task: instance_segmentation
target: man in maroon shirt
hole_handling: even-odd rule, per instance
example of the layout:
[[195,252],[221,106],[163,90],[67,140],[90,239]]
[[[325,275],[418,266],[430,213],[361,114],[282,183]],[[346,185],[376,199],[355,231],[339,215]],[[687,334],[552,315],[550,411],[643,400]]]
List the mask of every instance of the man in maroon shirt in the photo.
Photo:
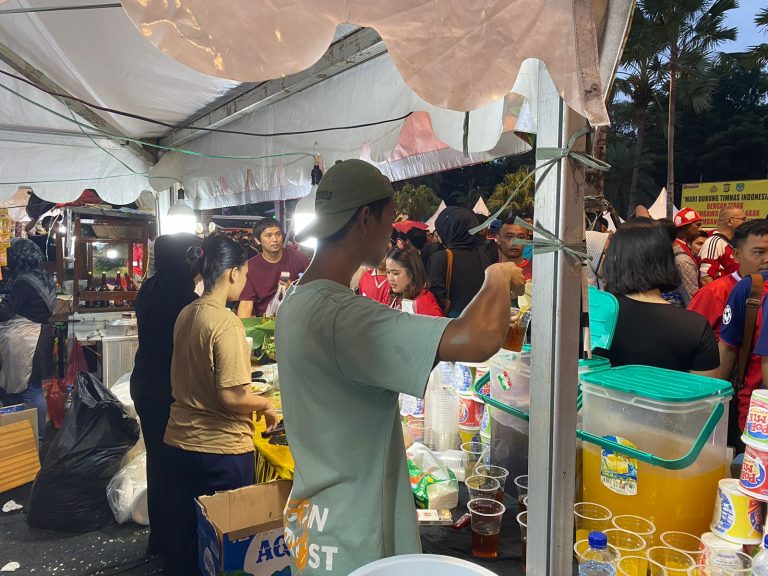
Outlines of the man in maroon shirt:
[[282,273],[287,273],[290,282],[294,281],[305,271],[309,264],[309,259],[297,250],[283,247],[283,232],[280,223],[272,218],[264,218],[258,222],[254,228],[253,235],[263,251],[248,261],[248,270],[246,284],[241,295],[237,311],[237,315],[242,318],[264,315],[269,304],[277,292]]

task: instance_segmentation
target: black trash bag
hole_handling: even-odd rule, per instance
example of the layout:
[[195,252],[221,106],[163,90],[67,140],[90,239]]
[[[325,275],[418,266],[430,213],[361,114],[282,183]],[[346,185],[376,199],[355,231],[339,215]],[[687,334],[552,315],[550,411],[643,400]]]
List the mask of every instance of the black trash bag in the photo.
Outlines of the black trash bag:
[[74,532],[86,532],[96,530],[115,521],[107,499],[107,484],[118,471],[123,457],[139,440],[139,425],[136,419],[127,414],[119,401],[97,378],[86,372],[79,372],[73,407],[65,416],[62,427],[49,448],[32,488],[27,517],[29,525],[40,528]]

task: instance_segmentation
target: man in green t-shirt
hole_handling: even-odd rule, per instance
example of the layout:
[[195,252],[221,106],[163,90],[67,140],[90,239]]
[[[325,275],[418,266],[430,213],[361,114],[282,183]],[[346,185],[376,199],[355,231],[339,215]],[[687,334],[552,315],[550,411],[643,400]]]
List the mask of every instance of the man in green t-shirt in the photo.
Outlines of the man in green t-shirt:
[[374,267],[383,259],[395,216],[392,184],[372,165],[360,160],[347,160],[330,167],[316,191],[316,219],[296,239],[316,237],[319,245],[309,268],[281,305],[277,318],[276,339],[285,425],[295,463],[294,485],[285,513],[286,538],[296,575],[347,575],[359,567],[383,557],[420,552],[421,548],[398,411],[399,393],[423,397],[430,372],[437,361],[485,361],[502,347],[509,323],[510,292],[521,296],[525,283],[522,271],[512,263],[494,264],[487,269],[484,286],[458,319],[436,318],[403,313],[353,293],[349,281],[361,265]]

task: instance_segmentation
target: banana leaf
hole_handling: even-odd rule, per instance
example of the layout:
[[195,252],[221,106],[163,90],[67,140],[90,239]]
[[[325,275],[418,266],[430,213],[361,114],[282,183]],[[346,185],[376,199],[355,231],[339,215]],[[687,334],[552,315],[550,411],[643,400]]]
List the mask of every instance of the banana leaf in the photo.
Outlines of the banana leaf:
[[266,337],[273,337],[275,329],[275,322],[273,318],[254,317],[241,319],[244,327],[246,336],[253,338],[252,350],[257,350],[261,348]]

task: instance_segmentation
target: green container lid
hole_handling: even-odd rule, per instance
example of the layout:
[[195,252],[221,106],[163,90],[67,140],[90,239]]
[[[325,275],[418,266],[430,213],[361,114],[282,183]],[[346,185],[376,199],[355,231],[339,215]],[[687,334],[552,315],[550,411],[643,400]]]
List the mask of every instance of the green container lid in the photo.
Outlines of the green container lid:
[[610,361],[604,357],[593,355],[592,359],[580,359],[578,363],[579,369],[584,368],[588,371],[600,370],[610,367]]
[[689,402],[714,397],[727,397],[732,395],[733,389],[730,383],[726,381],[682,372],[647,366],[630,365],[581,374],[581,381],[587,384],[599,386],[624,393],[660,401],[676,403]]
[[589,320],[590,336],[592,348],[598,348],[610,349],[614,335],[618,318],[619,306],[617,298],[612,294],[590,287],[588,292],[589,306]]

